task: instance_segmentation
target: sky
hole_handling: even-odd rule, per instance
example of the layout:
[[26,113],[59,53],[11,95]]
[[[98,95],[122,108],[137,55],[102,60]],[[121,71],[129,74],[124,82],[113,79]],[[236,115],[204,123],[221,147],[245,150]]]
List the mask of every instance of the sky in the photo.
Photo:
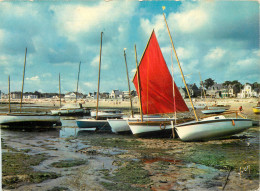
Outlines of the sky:
[[[81,66],[79,82],[79,92],[85,93],[97,91],[101,33],[103,31],[102,46],[100,88],[100,92],[110,92],[115,89],[124,91],[128,90],[124,54],[125,48],[131,88],[135,89],[132,80],[136,68],[134,44],[137,48],[137,58],[140,60],[152,30],[154,30],[169,70],[171,70],[171,43],[163,17],[163,12],[165,13],[176,51],[181,64],[183,72],[186,76],[186,82],[199,84],[201,75],[202,80],[210,78],[219,83],[236,80],[242,83],[260,83],[259,19],[259,3],[255,1],[161,1],[113,0],[96,1],[92,0],[78,1],[10,1],[0,0],[0,91],[8,93],[8,75],[10,75],[11,83],[11,91],[22,91],[23,68],[25,55],[25,48],[27,48],[26,67],[24,85],[24,92],[31,92],[38,91],[46,93],[53,92],[59,93],[59,72],[61,77],[61,93],[76,91],[79,64],[81,61]],[[174,78],[177,86],[184,86],[175,57],[173,57]],[[161,10],[164,5],[166,10]]]

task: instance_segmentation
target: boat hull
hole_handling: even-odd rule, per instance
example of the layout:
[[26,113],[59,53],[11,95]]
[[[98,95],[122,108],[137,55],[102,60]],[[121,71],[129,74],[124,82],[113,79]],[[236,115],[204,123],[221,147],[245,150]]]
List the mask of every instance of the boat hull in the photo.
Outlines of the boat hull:
[[[109,124],[111,127],[112,132],[120,134],[128,133],[132,133],[130,128],[128,124],[128,121],[134,122],[138,121],[142,120],[141,119],[140,115],[135,115],[134,118],[130,118],[116,119],[107,119]],[[143,118],[143,120],[147,121],[152,120],[156,120],[156,118],[158,118],[157,120],[162,119],[160,115],[144,115]]]
[[181,124],[176,126],[175,128],[178,135],[182,141],[199,141],[203,140],[214,139],[228,136],[236,134],[241,132],[251,127],[252,127],[252,120],[248,119],[238,119],[234,118],[236,119],[220,119],[197,121],[190,122]]
[[[113,119],[118,118],[122,118],[123,114],[120,112],[108,112],[98,111],[98,118],[102,119],[106,119],[108,118]],[[91,117],[96,118],[96,111],[91,111]]]
[[205,114],[217,114],[222,113],[226,111],[226,109],[209,109],[205,110],[201,110],[202,113]]
[[253,112],[256,114],[260,114],[260,107],[253,107]]
[[122,134],[125,133],[131,133],[131,130],[127,122],[127,119],[107,119],[108,122],[111,128],[111,131],[114,133]]
[[51,115],[67,116],[89,116],[90,114],[89,110],[87,109],[59,109],[55,110],[51,110]]
[[77,126],[80,128],[93,128],[107,130],[111,130],[111,128],[107,120],[103,120],[87,119],[78,119],[80,120],[76,120]]
[[10,127],[22,126],[23,127],[42,126],[58,125],[61,125],[60,117],[58,116],[40,115],[15,115],[9,114],[7,115],[0,115],[0,126],[3,127],[7,126]]
[[[134,136],[139,137],[168,137],[172,136],[172,133],[174,133],[173,125],[171,123],[173,122],[174,124],[175,119],[171,118],[160,118],[156,119],[150,119],[149,121],[139,122],[141,121],[135,122],[128,120],[128,124]],[[185,119],[181,120],[177,120],[177,123],[179,123],[182,121],[192,120],[190,119]]]

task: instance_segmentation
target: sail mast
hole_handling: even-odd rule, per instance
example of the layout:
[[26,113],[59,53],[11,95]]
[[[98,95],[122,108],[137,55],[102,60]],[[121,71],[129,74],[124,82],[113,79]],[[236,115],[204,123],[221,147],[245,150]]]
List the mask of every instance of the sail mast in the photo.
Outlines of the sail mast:
[[190,101],[193,109],[196,120],[198,121],[198,119],[193,103],[191,99],[191,97],[189,93],[189,90],[186,83],[182,69],[178,58],[177,53],[175,49],[171,35],[169,29],[166,19],[164,12],[163,14],[164,18],[168,32],[169,36],[171,41],[172,47],[174,51],[178,65],[179,65],[180,71],[182,75],[183,81],[185,85]]
[[10,98],[10,74],[8,77],[8,87],[9,101],[9,113],[11,113],[11,109]]
[[133,110],[132,103],[131,92],[129,80],[128,70],[126,56],[125,50],[124,49],[124,54],[126,69],[127,79],[128,83],[129,95],[130,101],[131,113],[132,118],[133,116]]
[[60,77],[60,72],[59,75],[59,96],[60,108],[61,106],[61,90]]
[[98,118],[98,111],[99,97],[99,93],[100,79],[101,64],[101,60],[102,46],[102,36],[103,32],[101,32],[101,37],[100,52],[99,67],[98,82],[98,87],[97,96],[97,100],[96,115],[96,121]]
[[80,73],[80,68],[81,62],[80,60],[79,66],[78,77],[77,82],[76,95],[76,102],[77,102],[78,88],[79,79]]
[[27,52],[27,48],[26,46],[25,54],[24,65],[23,76],[22,87],[21,96],[20,109],[20,114],[22,110],[22,104],[23,94],[24,80],[25,73],[26,59]]
[[[174,110],[175,110],[174,114],[175,120],[175,124],[174,125],[178,124],[177,123],[176,104],[175,88],[174,71],[173,66],[173,62],[172,49],[171,51],[171,55],[172,69],[172,73],[173,87],[173,91],[174,105]],[[175,128],[172,128],[172,132],[173,138],[175,138],[174,129]]]
[[135,46],[135,52],[136,64],[136,68],[137,72],[136,70],[137,77],[138,87],[138,92],[139,96],[138,94],[139,100],[140,108],[141,122],[143,122],[143,118],[142,107],[141,97],[140,86],[139,70],[137,58],[136,45]]

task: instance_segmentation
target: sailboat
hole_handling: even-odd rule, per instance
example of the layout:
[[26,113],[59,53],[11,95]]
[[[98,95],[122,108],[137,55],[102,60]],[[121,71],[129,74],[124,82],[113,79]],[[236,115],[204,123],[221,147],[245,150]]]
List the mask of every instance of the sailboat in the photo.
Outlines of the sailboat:
[[[132,101],[131,92],[129,80],[128,69],[127,65],[125,49],[124,50],[124,54],[126,69],[127,79],[128,83],[128,87],[130,102],[131,115],[130,117],[126,116],[121,119],[107,119],[108,122],[111,127],[111,129],[113,133],[122,134],[131,133],[131,130],[128,124],[128,120],[134,122],[134,121],[138,121],[142,118],[141,117],[140,115],[134,115],[132,104]],[[146,120],[149,120],[149,118],[159,118],[162,116],[160,115],[145,115],[142,117]]]
[[[121,118],[122,116],[122,114],[117,112],[118,113],[113,113],[113,111],[108,112],[104,111],[106,112],[99,111],[99,105],[98,107],[99,101],[99,94],[100,80],[101,62],[102,43],[102,38],[103,32],[101,32],[101,36],[100,53],[99,65],[98,84],[97,99],[97,103],[96,110],[92,111],[91,112],[91,117],[93,118],[88,118],[80,119],[76,120],[77,126],[80,128],[94,128],[98,129],[111,130],[111,128],[107,120],[107,118]],[[100,114],[101,116],[98,115]]]
[[256,114],[260,114],[260,102],[258,102],[257,105],[252,108],[254,113]]
[[[196,119],[196,121],[193,121],[175,125],[175,129],[178,135],[182,141],[198,141],[202,140],[215,139],[232,135],[239,133],[251,127],[253,123],[252,120],[248,119],[244,116],[237,112],[235,112],[236,114],[236,118],[226,118],[223,116],[214,116],[206,118],[200,120],[197,118],[195,110],[191,98],[191,104],[193,108]],[[180,69],[183,79],[185,85],[187,89],[187,87],[182,70],[173,42],[169,29],[164,12],[163,14],[164,18],[173,49],[175,53],[176,59]],[[238,115],[243,118],[237,118]],[[188,93],[189,97],[190,99],[190,95]]]
[[60,73],[59,76],[59,93],[60,103],[60,107],[59,109],[51,110],[51,114],[53,115],[66,116],[88,116],[90,114],[90,110],[86,108],[83,108],[81,103],[77,103],[78,90],[79,76],[80,72],[80,68],[81,62],[79,64],[78,78],[77,82],[76,95],[76,103],[74,104],[67,104],[61,107],[61,97],[60,88],[61,90],[60,83]]
[[11,112],[10,99],[10,75],[8,79],[9,83],[9,111],[8,113],[0,114],[0,127],[5,127],[12,128],[12,127],[16,128],[20,127],[24,128],[37,127],[52,127],[52,125],[61,125],[60,118],[59,116],[52,116],[45,114],[24,113],[22,113],[22,105],[23,93],[24,81],[25,71],[26,61],[27,49],[26,47],[25,54],[24,67],[23,74],[22,89],[21,94],[20,113],[13,113]]
[[[142,57],[137,68],[133,81],[139,97],[140,106],[141,114],[148,115],[168,114],[176,112],[184,112],[189,110],[180,93],[175,83],[174,83],[163,56],[155,34],[154,30],[153,30],[147,44]],[[134,121],[128,120],[128,124],[132,132],[136,136],[141,137],[162,136],[166,136],[171,137],[173,129],[171,123],[176,118],[153,118],[143,119],[141,115],[141,119]],[[178,123],[193,119],[177,119]],[[175,92],[173,97],[173,85]],[[176,104],[174,106],[174,99],[176,100]]]

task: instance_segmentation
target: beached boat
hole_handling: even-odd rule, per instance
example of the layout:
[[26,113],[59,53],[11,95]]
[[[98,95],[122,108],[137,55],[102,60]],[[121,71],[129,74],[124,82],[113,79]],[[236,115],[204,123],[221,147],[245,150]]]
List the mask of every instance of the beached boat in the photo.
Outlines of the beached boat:
[[256,114],[260,114],[260,102],[258,102],[256,106],[252,108],[254,113]]
[[[182,97],[176,85],[173,81],[172,77],[169,71],[161,51],[154,31],[152,32],[145,50],[137,68],[137,71],[134,77],[133,82],[137,91],[139,98],[141,106],[140,106],[142,114],[148,115],[174,113],[175,111],[184,112],[189,110]],[[173,128],[170,122],[176,119],[172,118],[150,119],[148,120],[142,119],[142,115],[140,121],[134,121],[128,120],[128,124],[132,132],[135,136],[142,137],[149,137],[154,136],[158,137],[164,136],[171,137]]]
[[[112,132],[119,134],[127,133],[131,133],[131,130],[128,124],[128,121],[135,122],[142,120],[140,115],[134,115],[134,117],[125,117],[121,119],[107,119],[108,122],[111,127]],[[159,115],[145,115],[144,114],[143,119],[147,121],[152,120],[156,118],[160,119],[162,117]]]
[[25,73],[26,59],[27,52],[27,48],[26,47],[25,54],[24,66],[23,75],[22,87],[21,96],[20,109],[20,113],[11,113],[10,96],[10,75],[9,78],[9,113],[0,114],[0,127],[7,127],[12,128],[12,127],[16,128],[20,127],[24,128],[39,127],[51,127],[54,125],[61,125],[60,117],[58,116],[52,116],[45,114],[24,113],[22,113],[22,108],[23,90]]
[[24,127],[28,128],[33,127],[48,127],[46,126],[52,127],[52,125],[61,125],[60,117],[58,116],[43,115],[39,114],[25,113],[12,113],[10,114],[1,114],[0,117],[0,127]]
[[257,106],[253,107],[253,112],[256,114],[260,114],[260,106]]
[[[99,94],[100,80],[101,62],[102,43],[102,36],[103,32],[101,32],[101,38],[100,53],[99,68],[98,81],[97,100],[97,105],[96,110],[92,111],[91,112],[91,117],[93,118],[84,119],[80,119],[76,120],[77,126],[80,128],[93,128],[93,127],[97,129],[111,130],[109,124],[106,119],[109,118],[120,118],[122,117],[122,113],[117,110],[111,111],[113,110],[107,110],[99,111],[99,106],[98,108],[99,100]],[[99,115],[100,113],[100,117]]]
[[216,117],[211,117],[203,119],[200,121],[194,121],[181,124],[175,126],[176,131],[178,135],[182,141],[200,141],[225,137],[239,133],[244,131],[251,127],[252,127],[252,120],[248,119],[246,119],[240,118],[242,119],[234,118],[229,119],[222,116],[214,116]]
[[[239,133],[251,127],[252,127],[252,120],[248,119],[244,119],[246,118],[240,114],[241,113],[236,112],[236,116],[240,115],[242,117],[241,119],[235,118],[226,119],[222,116],[218,116],[206,118],[201,120],[198,119],[196,115],[195,109],[194,108],[194,112],[196,119],[196,121],[184,123],[176,125],[175,126],[176,131],[178,135],[182,141],[192,141],[212,139],[229,136],[235,134]],[[170,38],[176,57],[177,62],[181,71],[183,79],[185,85],[186,87],[186,84],[184,76],[182,72],[181,66],[175,49],[167,23],[165,15],[163,14],[167,28]],[[193,105],[191,98],[191,104]],[[189,97],[190,99],[190,95],[188,93]]]
[[204,111],[204,109],[200,111],[204,114],[218,114],[222,113],[226,111],[226,109],[205,109]]
[[80,128],[92,128],[109,130],[111,129],[109,124],[107,120],[98,120],[90,118],[86,119],[80,119],[76,120],[77,126]]
[[97,114],[96,110],[93,110],[89,113],[91,113],[91,117],[94,118],[96,118],[98,115],[98,119],[109,119],[122,118],[123,114],[124,115],[121,111],[122,110],[110,109],[105,109],[104,110],[100,110],[99,109],[98,114]]
[[52,110],[51,111],[51,115],[68,116],[89,116],[90,114],[90,110],[86,108],[84,108],[83,109],[82,104],[70,104],[66,105],[58,109]]

